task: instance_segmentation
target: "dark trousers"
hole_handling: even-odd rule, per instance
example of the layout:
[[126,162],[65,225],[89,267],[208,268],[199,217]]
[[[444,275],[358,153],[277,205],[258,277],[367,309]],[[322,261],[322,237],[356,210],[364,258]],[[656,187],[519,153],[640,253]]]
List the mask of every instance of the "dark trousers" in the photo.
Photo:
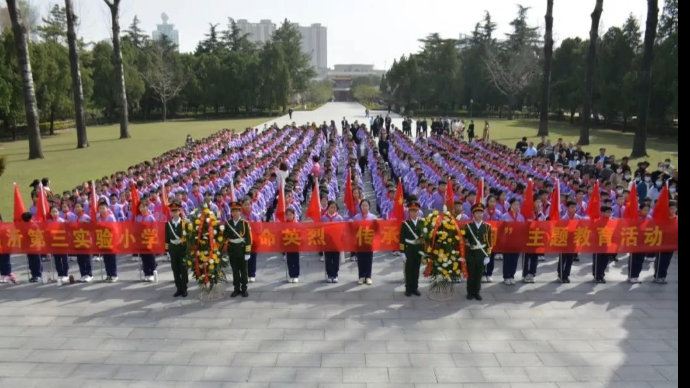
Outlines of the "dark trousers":
[[154,255],[148,254],[141,254],[142,267],[144,274],[144,276],[153,276],[155,271],[157,267],[157,263]]
[[539,260],[538,262],[539,254],[525,254],[523,258],[523,268],[522,272],[523,278],[527,277],[528,275],[537,276],[537,271]]
[[490,254],[490,263],[485,266],[484,267],[484,276],[488,277],[492,277],[495,269],[495,253]]
[[181,292],[187,291],[188,281],[188,271],[184,262],[184,256],[180,255],[178,258],[177,254],[175,257],[171,257],[171,264],[175,285],[177,290]]
[[67,255],[53,255],[53,261],[54,259],[57,275],[59,277],[67,277],[69,272],[69,260]]
[[520,258],[520,253],[505,253],[504,256],[503,271],[503,275],[504,279],[514,279],[517,271],[518,266],[518,262]]
[[300,256],[298,252],[296,253],[287,253],[286,256],[288,271],[289,278],[299,278],[300,272]]
[[340,263],[340,252],[325,252],[325,264],[327,277],[330,279],[338,278]]
[[363,177],[364,176],[366,172],[366,168],[368,164],[368,161],[366,157],[360,157],[359,160],[359,165],[362,172]]
[[612,254],[593,254],[593,275],[596,280],[604,280],[608,266],[611,259]]
[[359,278],[370,279],[372,278],[373,256],[373,252],[359,252],[357,255],[358,259],[357,263],[358,267]]
[[256,276],[257,264],[257,254],[253,252],[250,256],[250,259],[247,264],[248,264],[248,277],[253,278],[257,277]]
[[233,281],[234,291],[241,292],[247,290],[248,278],[248,264],[245,260],[243,255],[236,255],[236,257],[231,256],[230,261],[231,266],[233,274]]
[[645,261],[647,254],[643,253],[633,253],[629,259],[629,278],[634,279],[639,278],[644,266]]
[[42,277],[43,267],[41,260],[41,256],[39,255],[27,255],[28,263],[32,278],[40,278]]
[[570,277],[574,260],[577,254],[564,253],[559,255],[558,265],[557,268],[558,278],[561,280],[568,280]]
[[80,272],[81,277],[88,276],[93,276],[92,269],[92,256],[90,255],[76,255]]
[[665,279],[668,274],[668,269],[671,263],[674,252],[663,252],[658,255],[655,264],[655,279]]
[[484,269],[483,258],[477,257],[468,257],[466,262],[468,271],[467,288],[468,294],[475,296],[480,294],[481,288],[481,280]]
[[108,254],[107,255],[103,255],[103,259],[106,271],[106,275],[109,277],[117,277],[117,264],[116,255]]
[[[405,280],[405,286],[407,292],[413,292],[413,293],[418,291],[420,274],[421,258],[419,254],[415,254],[409,255],[406,254],[406,260],[404,268]],[[422,249],[421,245],[419,248]]]
[[10,257],[11,257],[10,254],[0,254],[0,276],[8,276],[12,273],[12,269]]

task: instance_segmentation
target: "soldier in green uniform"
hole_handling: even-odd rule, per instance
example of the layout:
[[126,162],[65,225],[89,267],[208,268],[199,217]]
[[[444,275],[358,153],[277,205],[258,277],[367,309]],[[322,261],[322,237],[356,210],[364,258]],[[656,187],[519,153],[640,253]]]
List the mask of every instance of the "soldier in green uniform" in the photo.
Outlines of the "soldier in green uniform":
[[411,200],[408,204],[409,219],[402,224],[400,234],[400,250],[405,256],[404,268],[405,278],[406,296],[411,297],[412,295],[421,296],[418,287],[423,248],[422,242],[419,240],[422,235],[425,224],[424,220],[419,217],[420,213],[420,204]]
[[464,226],[461,232],[466,244],[466,261],[469,278],[467,284],[468,293],[467,298],[469,300],[475,299],[479,301],[484,300],[480,294],[481,288],[481,280],[484,272],[484,268],[490,261],[492,238],[492,233],[491,226],[483,222],[484,211],[484,207],[480,202],[472,206],[472,211],[473,217],[472,222]]
[[250,224],[246,220],[242,219],[242,208],[240,202],[233,202],[231,205],[231,219],[227,221],[224,233],[227,244],[227,251],[233,273],[233,279],[234,291],[230,296],[234,298],[241,295],[246,299],[249,295],[247,290],[248,278],[248,265],[247,263],[250,258],[252,241]]
[[165,235],[166,251],[170,258],[176,290],[174,297],[187,297],[188,275],[188,271],[185,264],[186,246],[182,240],[183,232],[185,229],[185,222],[181,217],[181,212],[182,208],[180,202],[174,202],[170,205],[171,219],[166,225]]

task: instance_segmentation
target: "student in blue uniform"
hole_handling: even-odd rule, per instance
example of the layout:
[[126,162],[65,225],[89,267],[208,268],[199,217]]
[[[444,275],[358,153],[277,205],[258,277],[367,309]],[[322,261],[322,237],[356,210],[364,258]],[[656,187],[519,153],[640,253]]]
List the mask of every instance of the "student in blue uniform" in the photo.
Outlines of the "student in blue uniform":
[[[373,251],[371,252],[358,252],[357,258],[359,277],[358,284],[360,285],[364,284],[369,285],[373,284],[372,276],[373,258]],[[377,217],[370,213],[370,201],[364,198],[360,203],[359,207],[361,212],[354,216],[352,220],[355,221],[368,221],[377,220]]]
[[[69,263],[68,256],[64,254],[53,254],[52,256],[55,264],[55,268],[57,273],[57,278],[58,284],[63,283],[69,282]],[[53,205],[50,209],[50,218],[46,221],[49,223],[64,223],[65,221],[60,216],[60,212],[57,206]]]
[[[155,282],[157,275],[157,270],[156,272],[157,264],[155,255],[149,253],[143,254],[140,254],[142,264],[143,278],[144,282]],[[139,205],[140,215],[137,215],[135,222],[156,222],[155,217],[151,213],[148,206],[147,201],[142,201]]]
[[[91,282],[93,280],[92,265],[92,254],[78,254],[77,259],[81,277],[80,282],[85,283]],[[84,212],[83,204],[77,202],[74,207],[75,213],[76,221],[82,223],[89,223],[92,221],[89,215]]]
[[[563,283],[571,283],[570,278],[573,263],[578,254],[570,253],[563,253],[559,255],[557,271],[559,280]],[[578,214],[578,204],[574,201],[568,201],[566,214],[561,219],[565,221],[572,220],[579,220],[584,219]]]
[[[288,283],[299,283],[300,269],[300,252],[287,252],[286,255],[287,259],[288,275]],[[294,208],[288,207],[285,211],[285,223],[295,223],[299,222],[296,218],[296,214]],[[287,225],[284,227],[289,228],[289,226]]]
[[[17,283],[16,279],[13,273],[12,274],[11,255],[9,254],[0,254],[0,283]],[[0,213],[0,223],[4,222]]]
[[[325,252],[325,256],[327,283],[338,283],[339,279],[338,279],[340,263],[340,252]],[[334,201],[328,201],[326,214],[322,216],[321,222],[343,222],[343,217],[338,214],[339,209],[337,203]]]
[[[113,283],[118,281],[117,262],[115,254],[103,254],[103,260],[106,271],[106,276],[105,283]],[[116,216],[111,213],[107,201],[101,200],[98,205],[97,221],[106,223],[113,222],[117,222]]]
[[[639,278],[644,266],[645,259],[647,255],[646,253],[632,253],[629,259],[629,275],[628,282],[634,284],[638,284],[643,282]],[[640,204],[638,220],[647,220],[651,219],[649,214],[651,209],[650,204],[645,202]]]
[[[520,253],[503,253],[504,260],[503,269],[504,284],[513,286],[516,285],[515,276],[517,271]],[[501,217],[501,221],[508,222],[525,222],[525,217],[520,212],[521,204],[517,198],[513,198],[509,200],[510,210]]]
[[[593,271],[594,281],[599,284],[605,284],[606,282],[605,278],[609,263],[613,258],[616,254],[600,253],[593,253]],[[612,219],[613,211],[612,207],[606,205],[601,207],[601,219],[608,220]]]
[[[656,284],[660,284],[664,285],[669,283],[666,280],[668,272],[674,252],[662,252],[658,254],[655,264],[655,274],[654,281]],[[677,222],[678,217],[677,215],[678,205],[676,201],[673,200],[669,201],[670,213],[670,222]]]

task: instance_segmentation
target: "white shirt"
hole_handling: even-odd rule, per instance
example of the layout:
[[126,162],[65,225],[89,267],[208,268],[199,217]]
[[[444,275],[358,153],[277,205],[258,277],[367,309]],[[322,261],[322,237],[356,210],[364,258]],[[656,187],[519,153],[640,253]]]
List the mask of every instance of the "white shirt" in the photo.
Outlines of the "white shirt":
[[537,156],[538,152],[536,148],[532,147],[529,147],[524,153],[525,157],[526,156],[532,157]]
[[483,221],[476,222],[476,221],[474,222],[478,230],[480,228],[483,223]]

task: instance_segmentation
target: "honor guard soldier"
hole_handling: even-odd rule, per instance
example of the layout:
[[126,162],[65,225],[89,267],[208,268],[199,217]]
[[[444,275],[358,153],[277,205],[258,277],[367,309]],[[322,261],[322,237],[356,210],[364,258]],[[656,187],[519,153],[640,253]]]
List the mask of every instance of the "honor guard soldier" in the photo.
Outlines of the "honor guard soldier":
[[416,201],[410,201],[408,205],[409,219],[402,224],[400,235],[400,250],[404,255],[405,259],[404,263],[405,285],[406,289],[405,296],[410,297],[413,295],[417,296],[421,296],[418,287],[423,247],[420,238],[425,227],[425,222],[419,218],[420,206]]
[[230,296],[234,298],[241,295],[246,299],[249,295],[247,290],[248,278],[248,265],[247,263],[250,258],[252,241],[250,223],[242,219],[242,209],[241,204],[234,201],[231,205],[231,219],[226,223],[225,236],[227,243],[227,251],[233,273],[233,281],[234,291]]
[[187,297],[188,273],[185,263],[186,247],[182,238],[185,227],[185,222],[181,217],[182,206],[179,202],[175,202],[170,205],[171,219],[166,226],[165,235],[166,251],[170,256],[172,269],[176,290],[174,297]]
[[475,299],[479,301],[484,300],[480,294],[481,288],[481,281],[484,274],[484,268],[489,262],[492,249],[492,233],[491,226],[483,222],[484,214],[484,206],[480,202],[471,207],[473,218],[471,222],[463,227],[462,232],[466,246],[466,259],[468,274],[467,288],[468,292],[467,299],[470,300]]

